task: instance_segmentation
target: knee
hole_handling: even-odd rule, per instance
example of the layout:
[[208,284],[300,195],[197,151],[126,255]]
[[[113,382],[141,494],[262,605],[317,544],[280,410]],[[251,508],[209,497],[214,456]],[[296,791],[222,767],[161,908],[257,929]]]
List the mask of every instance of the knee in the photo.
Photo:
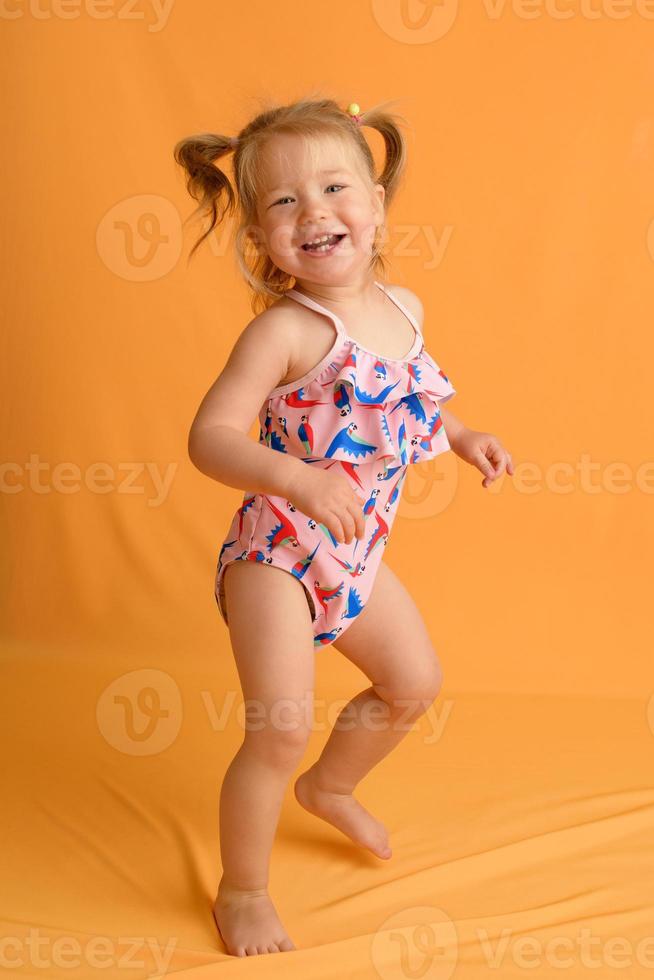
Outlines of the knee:
[[423,667],[411,674],[405,673],[392,683],[385,686],[375,685],[377,692],[393,708],[400,710],[410,709],[412,714],[420,715],[435,701],[442,688],[443,678],[442,669],[436,655],[426,661]]
[[257,731],[247,731],[243,744],[247,752],[255,754],[259,760],[275,768],[292,771],[298,764],[304,755],[310,735],[310,731],[304,720],[294,718],[283,720],[269,720]]
[[434,654],[434,658],[418,673],[416,677],[410,685],[410,692],[408,697],[413,697],[418,701],[424,703],[425,708],[435,701],[442,687],[443,676],[441,667],[439,662]]

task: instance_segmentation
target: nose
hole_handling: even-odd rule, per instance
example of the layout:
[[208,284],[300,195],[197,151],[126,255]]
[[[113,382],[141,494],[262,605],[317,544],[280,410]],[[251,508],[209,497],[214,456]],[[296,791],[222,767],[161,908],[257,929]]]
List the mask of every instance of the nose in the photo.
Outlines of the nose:
[[305,198],[302,204],[298,221],[299,225],[303,227],[314,224],[329,217],[330,210],[323,196],[311,196]]

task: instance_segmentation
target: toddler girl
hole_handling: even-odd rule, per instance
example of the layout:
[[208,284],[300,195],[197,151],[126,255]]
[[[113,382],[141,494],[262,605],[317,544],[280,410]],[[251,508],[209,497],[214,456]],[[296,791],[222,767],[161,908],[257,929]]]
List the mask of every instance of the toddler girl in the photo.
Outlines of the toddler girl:
[[[189,457],[204,474],[245,493],[219,551],[215,584],[216,602],[229,631],[245,704],[257,706],[242,743],[226,773],[219,798],[222,871],[213,916],[229,954],[240,956],[296,949],[278,917],[267,890],[270,853],[287,783],[302,758],[311,729],[315,649],[331,644],[361,669],[371,682],[342,711],[320,757],[293,785],[297,802],[382,859],[391,858],[387,830],[352,795],[358,783],[399,741],[437,696],[443,678],[424,620],[408,591],[382,560],[409,465],[451,450],[483,473],[485,488],[505,470],[513,475],[511,457],[494,435],[471,430],[442,406],[456,390],[423,345],[421,300],[407,288],[386,284],[379,240],[387,210],[403,173],[406,150],[399,119],[383,106],[362,112],[354,103],[345,110],[330,99],[307,99],[261,112],[234,138],[204,133],[178,142],[174,158],[186,169],[188,190],[212,220],[190,254],[223,218],[237,207],[236,249],[239,266],[252,291],[254,316],[237,339],[223,370],[202,401],[189,433]],[[377,129],[384,141],[385,161],[379,176],[362,127]],[[214,161],[233,151],[233,184]],[[256,417],[260,426],[258,444],[247,436]]]

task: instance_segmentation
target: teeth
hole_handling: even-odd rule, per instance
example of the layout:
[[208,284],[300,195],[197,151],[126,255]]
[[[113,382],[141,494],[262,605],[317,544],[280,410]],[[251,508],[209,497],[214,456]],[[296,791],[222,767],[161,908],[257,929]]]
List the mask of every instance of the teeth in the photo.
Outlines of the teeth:
[[339,236],[336,234],[326,234],[304,244],[304,248],[315,246],[314,250],[326,250],[326,248],[330,247],[332,243],[332,239],[338,240]]

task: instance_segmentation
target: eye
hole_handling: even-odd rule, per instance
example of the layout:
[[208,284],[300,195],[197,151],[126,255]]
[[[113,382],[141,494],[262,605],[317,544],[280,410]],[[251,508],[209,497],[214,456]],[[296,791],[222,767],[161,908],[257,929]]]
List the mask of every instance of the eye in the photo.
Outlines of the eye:
[[[276,206],[283,203],[283,202],[293,200],[290,196],[287,196],[282,198],[275,202],[272,206]],[[336,184],[332,184],[327,186],[327,191],[331,188],[336,187],[342,189],[347,185]]]

